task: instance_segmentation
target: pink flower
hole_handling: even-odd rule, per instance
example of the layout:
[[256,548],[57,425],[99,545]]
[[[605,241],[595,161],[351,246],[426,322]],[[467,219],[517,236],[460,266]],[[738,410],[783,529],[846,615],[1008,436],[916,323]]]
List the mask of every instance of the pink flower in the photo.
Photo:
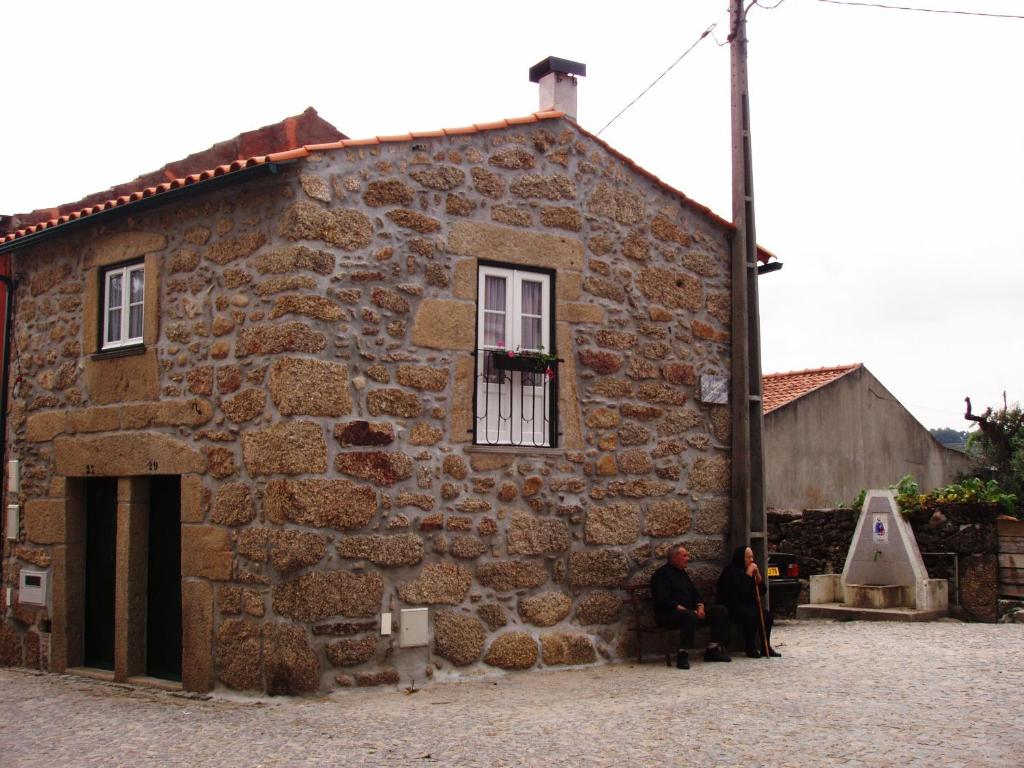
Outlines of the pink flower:
[[545,372],[546,377],[548,380],[552,380],[555,376],[554,370],[550,367],[548,367]]
[[504,349],[505,345],[504,341],[498,341],[496,346],[500,349]]
[[515,358],[516,357],[516,353],[515,352],[511,350],[507,352],[507,357],[511,358]]

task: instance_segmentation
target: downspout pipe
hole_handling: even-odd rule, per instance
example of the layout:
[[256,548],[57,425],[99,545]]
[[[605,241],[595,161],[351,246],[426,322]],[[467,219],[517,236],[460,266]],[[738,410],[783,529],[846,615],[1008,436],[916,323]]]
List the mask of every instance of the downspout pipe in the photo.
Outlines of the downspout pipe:
[[[12,330],[14,315],[15,290],[18,282],[8,275],[0,274],[0,281],[6,288],[5,316],[4,321],[2,377],[0,381],[0,470],[6,475],[7,422],[8,400],[10,370]],[[0,556],[0,586],[3,586],[3,566],[4,560]],[[2,550],[2,542],[0,542],[0,553]]]

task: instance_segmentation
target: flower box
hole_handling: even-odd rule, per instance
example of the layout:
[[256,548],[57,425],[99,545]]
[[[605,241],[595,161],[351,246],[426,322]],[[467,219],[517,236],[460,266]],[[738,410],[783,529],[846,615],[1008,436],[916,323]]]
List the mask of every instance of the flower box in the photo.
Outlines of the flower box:
[[526,354],[513,356],[500,353],[491,353],[490,358],[495,369],[506,371],[515,371],[527,373],[545,373],[549,368],[553,368],[553,363],[530,356]]

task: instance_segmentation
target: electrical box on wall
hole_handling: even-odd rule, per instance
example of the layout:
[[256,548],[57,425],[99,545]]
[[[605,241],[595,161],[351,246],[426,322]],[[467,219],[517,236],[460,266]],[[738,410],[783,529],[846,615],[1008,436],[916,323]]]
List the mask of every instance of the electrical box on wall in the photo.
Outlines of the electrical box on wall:
[[16,493],[20,492],[21,469],[20,464],[20,460],[16,459],[12,459],[8,461],[8,491],[12,493]]
[[19,580],[19,604],[45,606],[46,601],[48,574],[46,571],[38,571],[21,569]]
[[410,647],[424,646],[428,644],[428,608],[416,608],[414,609],[402,609],[400,613],[400,623],[399,646],[403,648]]
[[9,504],[7,508],[6,527],[6,538],[10,540],[17,540],[19,537],[19,530],[20,506],[16,504]]

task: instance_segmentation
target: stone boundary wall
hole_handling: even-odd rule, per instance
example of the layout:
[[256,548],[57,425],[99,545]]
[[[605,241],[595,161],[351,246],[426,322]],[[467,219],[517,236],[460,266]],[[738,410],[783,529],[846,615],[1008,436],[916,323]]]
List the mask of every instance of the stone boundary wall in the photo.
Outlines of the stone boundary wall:
[[[960,607],[963,617],[971,620],[992,622],[998,619],[998,540],[996,522],[999,511],[992,506],[944,505],[929,512],[917,513],[909,519],[930,577],[949,579],[950,607],[954,605],[953,557],[926,555],[939,552],[956,554]],[[855,510],[838,508],[797,511],[768,511],[769,546],[771,550],[797,554],[800,563],[802,579],[817,574],[842,572],[859,513]]]
[[[23,460],[22,490],[25,524],[20,541],[4,542],[5,582],[11,587],[25,562],[52,569],[54,615],[14,603],[0,627],[0,661],[54,669],[74,661],[76,568],[81,572],[80,499],[86,477],[181,475],[185,688],[229,687],[283,693],[421,680],[432,675],[593,662],[623,655],[628,640],[619,588],[626,580],[648,578],[674,540],[691,548],[695,581],[710,590],[725,555],[730,481],[728,407],[701,405],[696,397],[700,374],[729,375],[729,234],[576,131],[567,120],[316,154],[271,176],[78,229],[15,253],[19,283],[10,421],[11,455]],[[477,268],[480,259],[554,269],[561,445],[555,450],[480,451],[471,446]],[[135,258],[146,260],[145,353],[111,359],[96,355],[100,269]],[[430,647],[403,649],[377,631],[381,611],[430,606]]]

